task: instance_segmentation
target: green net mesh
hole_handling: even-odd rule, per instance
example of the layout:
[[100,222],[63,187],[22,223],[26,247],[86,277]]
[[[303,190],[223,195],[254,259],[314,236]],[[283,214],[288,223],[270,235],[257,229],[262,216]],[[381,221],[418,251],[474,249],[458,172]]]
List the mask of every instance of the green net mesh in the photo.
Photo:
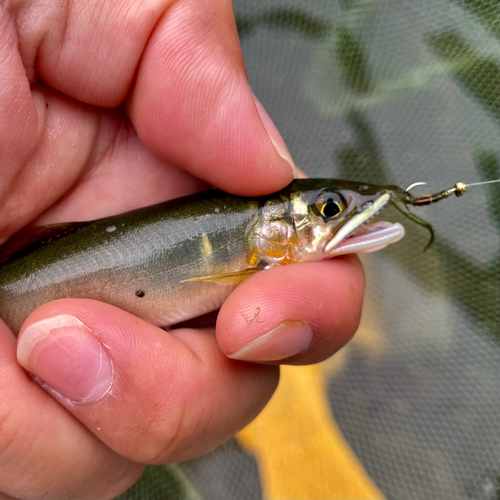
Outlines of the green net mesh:
[[[497,0],[236,0],[234,8],[251,86],[279,128],[297,164],[311,176],[333,177],[405,187],[416,181],[427,181],[430,191],[442,190],[458,181],[471,182],[500,178],[499,120],[500,116],[500,8]],[[469,498],[489,500],[500,499],[500,184],[472,188],[463,198],[420,209],[418,214],[433,224],[437,242],[423,254],[428,235],[422,228],[410,224],[395,211],[390,218],[407,226],[407,236],[398,244],[363,259],[367,270],[367,296],[373,305],[363,322],[383,325],[384,349],[375,359],[355,345],[349,347],[348,364],[328,381],[330,408],[346,439],[386,498]],[[262,498],[262,492],[256,460],[231,440],[209,455],[177,466],[153,467],[122,498]]]

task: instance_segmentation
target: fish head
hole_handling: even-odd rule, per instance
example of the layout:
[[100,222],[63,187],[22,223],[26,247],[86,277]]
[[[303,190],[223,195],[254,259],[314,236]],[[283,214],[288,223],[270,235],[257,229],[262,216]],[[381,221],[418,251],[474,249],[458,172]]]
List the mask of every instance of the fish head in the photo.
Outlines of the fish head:
[[401,190],[396,186],[382,186],[341,180],[325,179],[300,179],[292,182],[286,189],[285,195],[289,201],[290,218],[294,227],[294,234],[301,253],[296,260],[318,260],[344,254],[361,252],[365,253],[377,251],[392,243],[400,240],[404,235],[404,227],[398,223],[382,222],[367,224],[370,219],[386,207],[390,201],[401,194]]

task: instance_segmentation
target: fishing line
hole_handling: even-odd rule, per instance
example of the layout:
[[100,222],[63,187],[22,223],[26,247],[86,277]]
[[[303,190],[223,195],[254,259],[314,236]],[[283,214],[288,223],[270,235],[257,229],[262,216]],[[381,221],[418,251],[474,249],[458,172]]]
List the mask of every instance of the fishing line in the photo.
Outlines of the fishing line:
[[494,180],[479,182],[468,184],[466,184],[467,187],[481,185],[495,183],[500,182],[500,179],[496,179],[498,180]]

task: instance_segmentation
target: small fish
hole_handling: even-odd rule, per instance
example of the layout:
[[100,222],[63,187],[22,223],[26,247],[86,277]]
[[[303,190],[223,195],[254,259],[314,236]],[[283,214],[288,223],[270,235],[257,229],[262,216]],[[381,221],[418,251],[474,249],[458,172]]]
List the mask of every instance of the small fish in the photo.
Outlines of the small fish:
[[[377,251],[405,236],[403,225],[386,222],[365,223],[390,203],[401,202],[406,206],[432,203],[453,194],[463,194],[466,186],[460,183],[445,191],[432,195],[414,196],[396,186],[381,186],[333,179],[304,179],[295,181],[277,194],[255,198],[238,197],[215,189],[122,214],[93,221],[60,224],[21,231],[0,248],[0,316],[16,334],[29,314],[44,303],[61,298],[91,298],[117,306],[159,326],[169,326],[218,309],[237,284],[255,272],[279,265],[319,260],[349,253]],[[427,223],[410,214],[410,218],[427,227]]]

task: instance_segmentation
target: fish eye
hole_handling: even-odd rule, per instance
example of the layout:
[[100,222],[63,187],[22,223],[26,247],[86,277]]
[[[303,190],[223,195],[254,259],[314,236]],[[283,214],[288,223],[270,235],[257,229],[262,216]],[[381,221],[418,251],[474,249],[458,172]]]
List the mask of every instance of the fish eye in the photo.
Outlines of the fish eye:
[[318,197],[315,204],[315,207],[318,213],[327,221],[336,218],[342,214],[346,208],[344,199],[338,193],[332,192],[322,192]]

